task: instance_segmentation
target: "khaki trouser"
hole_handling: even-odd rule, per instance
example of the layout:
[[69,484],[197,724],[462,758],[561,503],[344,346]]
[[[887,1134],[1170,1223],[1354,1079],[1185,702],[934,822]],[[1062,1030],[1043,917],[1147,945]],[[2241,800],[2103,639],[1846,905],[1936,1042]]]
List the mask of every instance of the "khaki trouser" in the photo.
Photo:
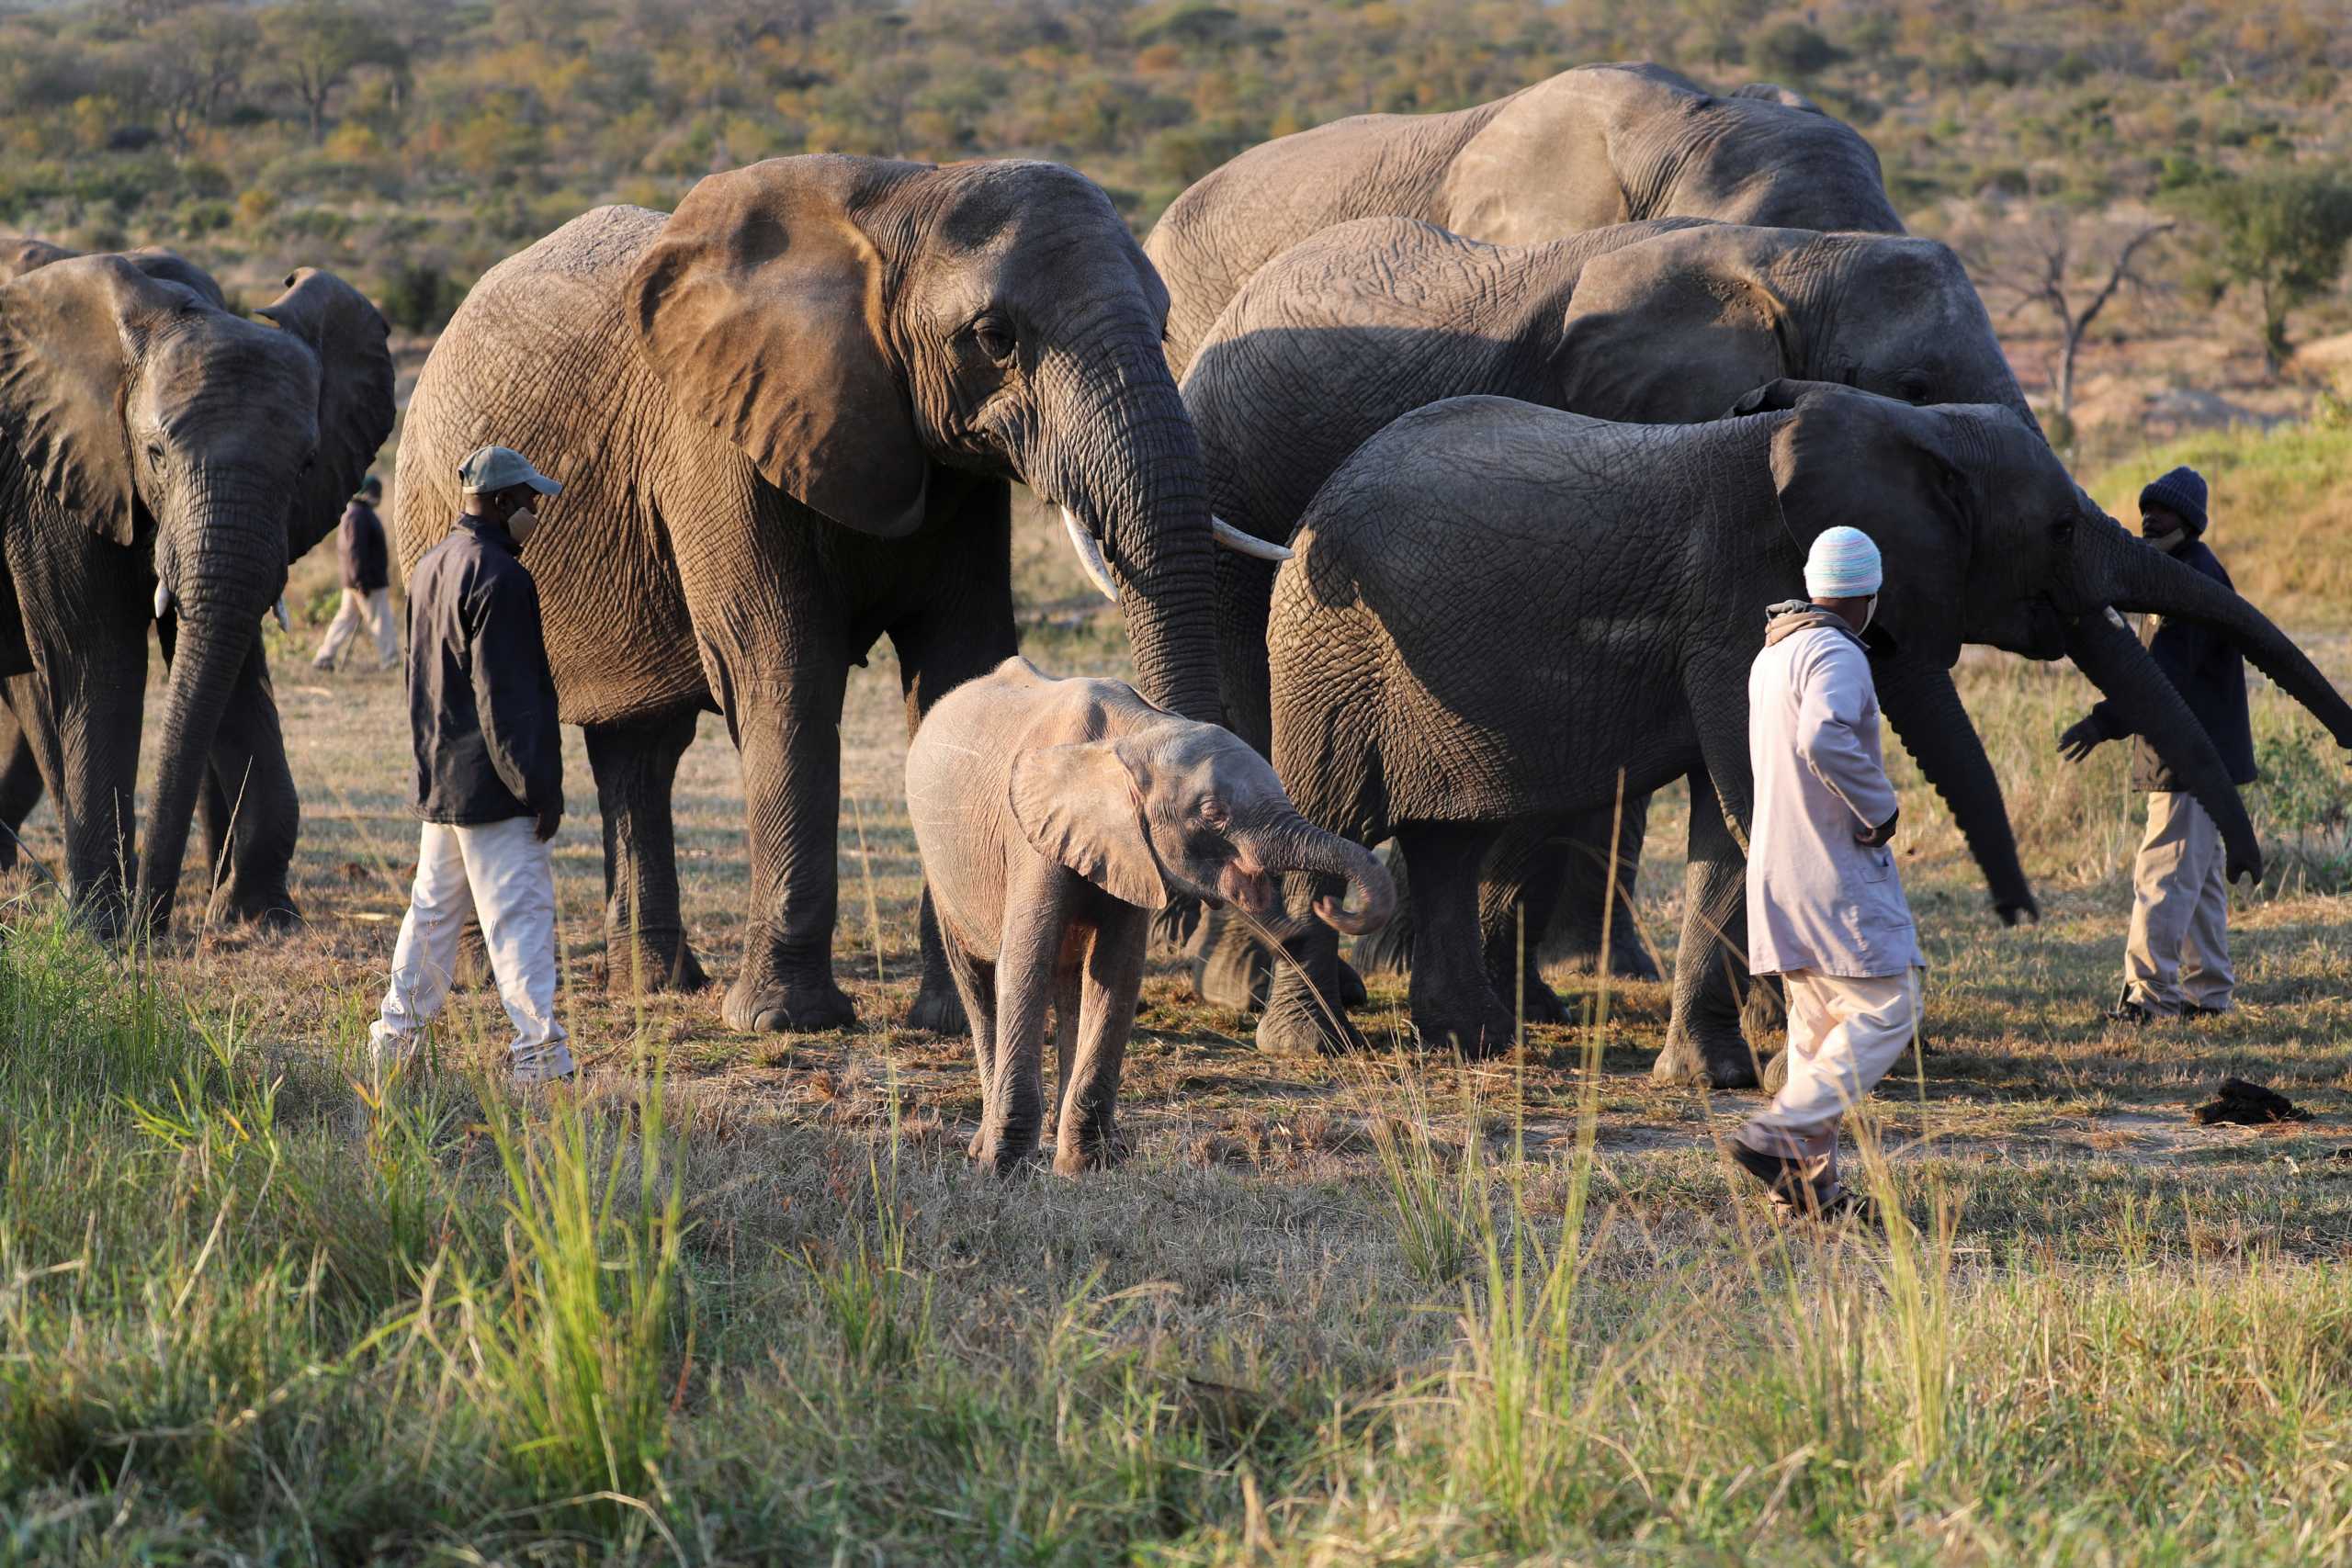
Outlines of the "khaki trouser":
[[1785,1085],[1768,1107],[1738,1129],[1737,1141],[1754,1152],[1804,1162],[1803,1175],[1824,1200],[1838,1191],[1836,1159],[1838,1126],[1844,1114],[1867,1095],[1897,1062],[1917,1033],[1923,971],[1915,967],[1894,976],[1852,979],[1804,969],[1783,976],[1787,995],[1789,1072]]
[[558,981],[555,894],[548,844],[537,839],[535,819],[526,817],[477,826],[423,825],[412,900],[398,938],[390,979],[369,1035],[379,1060],[389,1066],[406,1059],[447,1000],[457,960],[461,930],[469,915],[478,917],[502,1002],[515,1032],[509,1056],[516,1071],[535,1077],[567,1075],[572,1068],[566,1031],[554,1015]]
[[389,602],[389,588],[365,592],[345,588],[337,613],[313,659],[314,667],[326,668],[333,666],[365,620],[377,647],[379,669],[390,669],[398,661],[399,647]]
[[2152,792],[2148,796],[2147,829],[2134,865],[2134,905],[2124,964],[2125,997],[2158,1015],[2174,1016],[2189,1004],[2215,1010],[2229,1010],[2235,983],[2227,946],[2226,855],[2216,823],[2188,792]]

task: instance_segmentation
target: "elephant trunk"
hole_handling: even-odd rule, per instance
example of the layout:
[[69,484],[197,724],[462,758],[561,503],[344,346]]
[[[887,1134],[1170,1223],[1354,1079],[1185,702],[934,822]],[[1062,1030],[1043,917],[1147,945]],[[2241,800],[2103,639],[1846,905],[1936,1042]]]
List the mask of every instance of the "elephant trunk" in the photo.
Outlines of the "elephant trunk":
[[1383,927],[1395,911],[1397,895],[1388,872],[1371,852],[1293,813],[1271,828],[1251,837],[1269,870],[1341,878],[1348,886],[1347,900],[1330,895],[1317,898],[1315,914],[1335,930],[1352,936]]
[[[158,542],[158,610],[177,614],[172,668],[165,694],[155,785],[149,805],[134,910],[152,933],[168,930],[190,824],[222,717],[258,636],[258,621],[284,581],[284,536],[216,521],[200,524],[184,536],[205,541],[194,550],[180,549],[170,535]],[[222,508],[234,514],[278,519],[283,510],[256,505]]]
[[2229,878],[2262,876],[2262,854],[2245,807],[2211,739],[2153,659],[2120,622],[2102,611],[2080,617],[2067,628],[2066,649],[2079,669],[2115,705],[2132,730],[2151,744],[2174,775],[2191,792],[2218,825],[2226,849]]
[[1895,658],[1877,661],[1876,683],[1883,708],[1905,747],[1950,807],[1988,883],[1995,908],[2006,924],[2040,917],[2039,906],[2021,867],[2000,784],[1947,670],[1928,660]]
[[1088,355],[1071,355],[1059,366],[1061,408],[1046,423],[1053,434],[1037,461],[1023,467],[1033,486],[1063,509],[1075,548],[1099,586],[1103,558],[1113,569],[1143,695],[1182,716],[1213,723],[1221,718],[1214,614],[1214,537],[1203,463],[1195,433],[1162,356],[1157,333],[1122,332]]
[[2151,613],[2201,621],[2226,635],[2249,660],[2321,720],[2340,746],[2352,747],[2352,709],[2309,658],[2255,606],[2225,587],[2151,546],[2132,538],[2118,525],[2091,528],[2086,591],[2094,600],[2130,613]]

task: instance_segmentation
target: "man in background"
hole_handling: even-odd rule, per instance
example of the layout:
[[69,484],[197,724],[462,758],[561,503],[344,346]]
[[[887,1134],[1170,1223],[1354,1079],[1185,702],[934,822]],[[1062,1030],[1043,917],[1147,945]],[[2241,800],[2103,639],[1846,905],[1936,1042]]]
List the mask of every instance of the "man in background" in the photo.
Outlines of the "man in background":
[[389,559],[385,531],[376,509],[383,493],[380,480],[370,473],[348,503],[338,528],[338,552],[342,588],[341,605],[313,659],[314,669],[330,671],[365,620],[377,647],[379,671],[389,671],[398,662],[399,649],[389,603]]
[[543,642],[538,595],[519,552],[537,525],[536,504],[563,490],[509,447],[477,449],[459,468],[464,509],[446,538],[423,556],[410,580],[407,689],[416,765],[416,796],[422,827],[416,874],[370,1046],[379,1071],[398,1068],[414,1057],[421,1034],[447,1001],[465,919],[477,915],[503,1003],[515,1032],[508,1060],[516,1084],[568,1079],[575,1071],[566,1032],[557,1020],[556,902],[548,845],[562,814],[560,742],[556,695]]
[[1784,1212],[1835,1216],[1866,1209],[1838,1179],[1837,1150],[1841,1119],[1876,1086],[1917,1034],[1924,961],[1889,844],[1896,829],[1900,804],[1883,767],[1880,711],[1862,634],[1873,616],[1883,576],[1880,550],[1866,533],[1841,525],[1825,530],[1811,546],[1804,573],[1809,601],[1786,601],[1768,608],[1765,645],[1751,667],[1748,690],[1751,762],[1755,785],[1747,873],[1749,958],[1753,974],[1782,976],[1787,993],[1788,1076],[1781,1092],[1733,1136],[1732,1157],[1759,1180]]
[[[2147,794],[2147,826],[2133,870],[2134,904],[2126,949],[2121,996],[2107,1018],[2134,1026],[2158,1020],[2223,1013],[2232,1008],[2235,978],[2228,953],[2226,856],[2216,823],[2143,737],[2134,747],[2132,786]],[[2237,786],[2256,781],[2242,655],[2224,634],[2196,622],[2149,616],[2142,631],[2152,657],[2205,729]],[[2206,482],[2196,470],[2182,466],[2145,486],[2140,498],[2143,540],[2229,590],[2233,581],[2203,539],[2208,527]],[[2111,702],[2104,700],[2060,737],[2061,750],[2070,761],[2080,761],[2100,744],[2132,733]]]

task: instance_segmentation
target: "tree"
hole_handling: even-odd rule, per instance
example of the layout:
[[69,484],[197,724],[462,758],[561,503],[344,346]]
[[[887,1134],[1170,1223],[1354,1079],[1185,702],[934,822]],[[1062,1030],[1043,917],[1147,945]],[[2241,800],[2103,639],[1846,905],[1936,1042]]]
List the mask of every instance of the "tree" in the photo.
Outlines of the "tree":
[[261,13],[263,38],[279,70],[280,79],[293,89],[304,107],[313,142],[323,141],[328,105],[334,94],[346,85],[354,70],[368,64],[399,65],[403,58],[396,43],[372,17],[339,0],[294,0]]
[[2275,378],[2291,350],[2286,329],[2289,311],[2331,288],[2342,271],[2347,242],[2352,242],[2352,185],[2339,168],[2302,168],[2237,177],[2222,176],[2184,188],[2175,198],[2199,223],[2199,256],[2189,284],[2209,303],[2215,303],[2233,285],[2252,288],[2258,303],[2266,371]]
[[201,6],[181,10],[148,28],[141,47],[147,64],[149,90],[176,154],[187,155],[196,126],[215,121],[224,99],[242,85],[246,65],[260,45],[261,30],[248,13],[227,6]]
[[2049,312],[2058,329],[2059,344],[2054,368],[2055,411],[2052,437],[2064,443],[2072,430],[2072,404],[2078,349],[2092,326],[2122,288],[2147,288],[2154,243],[2176,227],[2170,220],[2143,220],[2119,221],[2090,217],[2060,207],[2044,207],[2002,226],[1998,235],[1981,230],[1965,237],[1960,248],[1973,270],[1994,286]]

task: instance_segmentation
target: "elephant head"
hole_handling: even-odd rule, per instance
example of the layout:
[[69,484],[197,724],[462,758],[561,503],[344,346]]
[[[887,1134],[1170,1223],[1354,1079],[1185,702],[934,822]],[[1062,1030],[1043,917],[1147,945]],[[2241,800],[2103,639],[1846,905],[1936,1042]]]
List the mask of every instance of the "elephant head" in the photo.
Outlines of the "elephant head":
[[[349,288],[323,273],[299,273],[260,323],[231,312],[201,270],[165,252],[55,259],[0,288],[0,444],[14,448],[40,528],[86,528],[124,549],[127,573],[143,557],[155,577],[154,613],[174,622],[174,663],[164,705],[162,754],[148,815],[136,906],[159,926],[167,923],[191,814],[220,716],[253,647],[259,621],[282,589],[292,547],[316,542],[391,425],[391,367],[382,319]],[[144,629],[58,626],[54,637],[144,636]],[[28,626],[74,615],[74,605],[26,605]]]
[[1213,535],[1196,440],[1161,354],[1168,293],[1102,191],[1075,172],[1046,163],[987,162],[942,166],[826,155],[776,159],[705,179],[689,193],[636,265],[628,302],[641,353],[680,407],[746,453],[765,479],[842,526],[889,539],[913,532],[943,468],[1020,479],[1059,510],[1089,576],[1123,604],[1143,690],[1156,701],[1204,720],[1218,716],[1211,609]]
[[2032,415],[1966,269],[1948,245],[1917,237],[1719,224],[1680,228],[1590,257],[1576,273],[1550,356],[1561,390],[1559,406],[1601,417],[1653,423],[1689,423],[1713,418],[1746,391],[1778,378],[1839,383],[1915,404],[1998,403],[2032,425]]
[[2261,854],[2243,803],[2210,739],[2155,664],[2112,612],[2145,611],[2201,620],[2217,628],[2324,723],[2340,745],[2352,747],[2352,710],[2301,650],[2251,604],[2130,536],[2085,495],[2038,433],[2005,407],[1913,407],[1842,388],[1782,384],[1761,390],[1756,401],[1794,412],[1772,436],[1771,467],[1783,520],[1801,548],[1827,526],[1847,523],[1873,536],[1887,560],[1886,583],[1871,633],[1884,711],[1923,766],[1959,734],[1982,756],[1946,673],[1962,641],[1986,644],[2041,660],[2068,654],[2195,794],[2222,829],[2232,875],[2260,874]]
[[1013,818],[1035,848],[1125,902],[1155,910],[1175,895],[1197,898],[1214,907],[1229,902],[1261,922],[1279,915],[1278,876],[1296,872],[1346,882],[1357,898],[1355,908],[1329,895],[1316,901],[1316,914],[1335,929],[1353,934],[1384,925],[1395,905],[1395,890],[1387,873],[1366,849],[1307,822],[1293,806],[1267,760],[1221,728],[1172,717],[1109,738],[1040,748],[1020,755],[1012,768],[1009,797]]

